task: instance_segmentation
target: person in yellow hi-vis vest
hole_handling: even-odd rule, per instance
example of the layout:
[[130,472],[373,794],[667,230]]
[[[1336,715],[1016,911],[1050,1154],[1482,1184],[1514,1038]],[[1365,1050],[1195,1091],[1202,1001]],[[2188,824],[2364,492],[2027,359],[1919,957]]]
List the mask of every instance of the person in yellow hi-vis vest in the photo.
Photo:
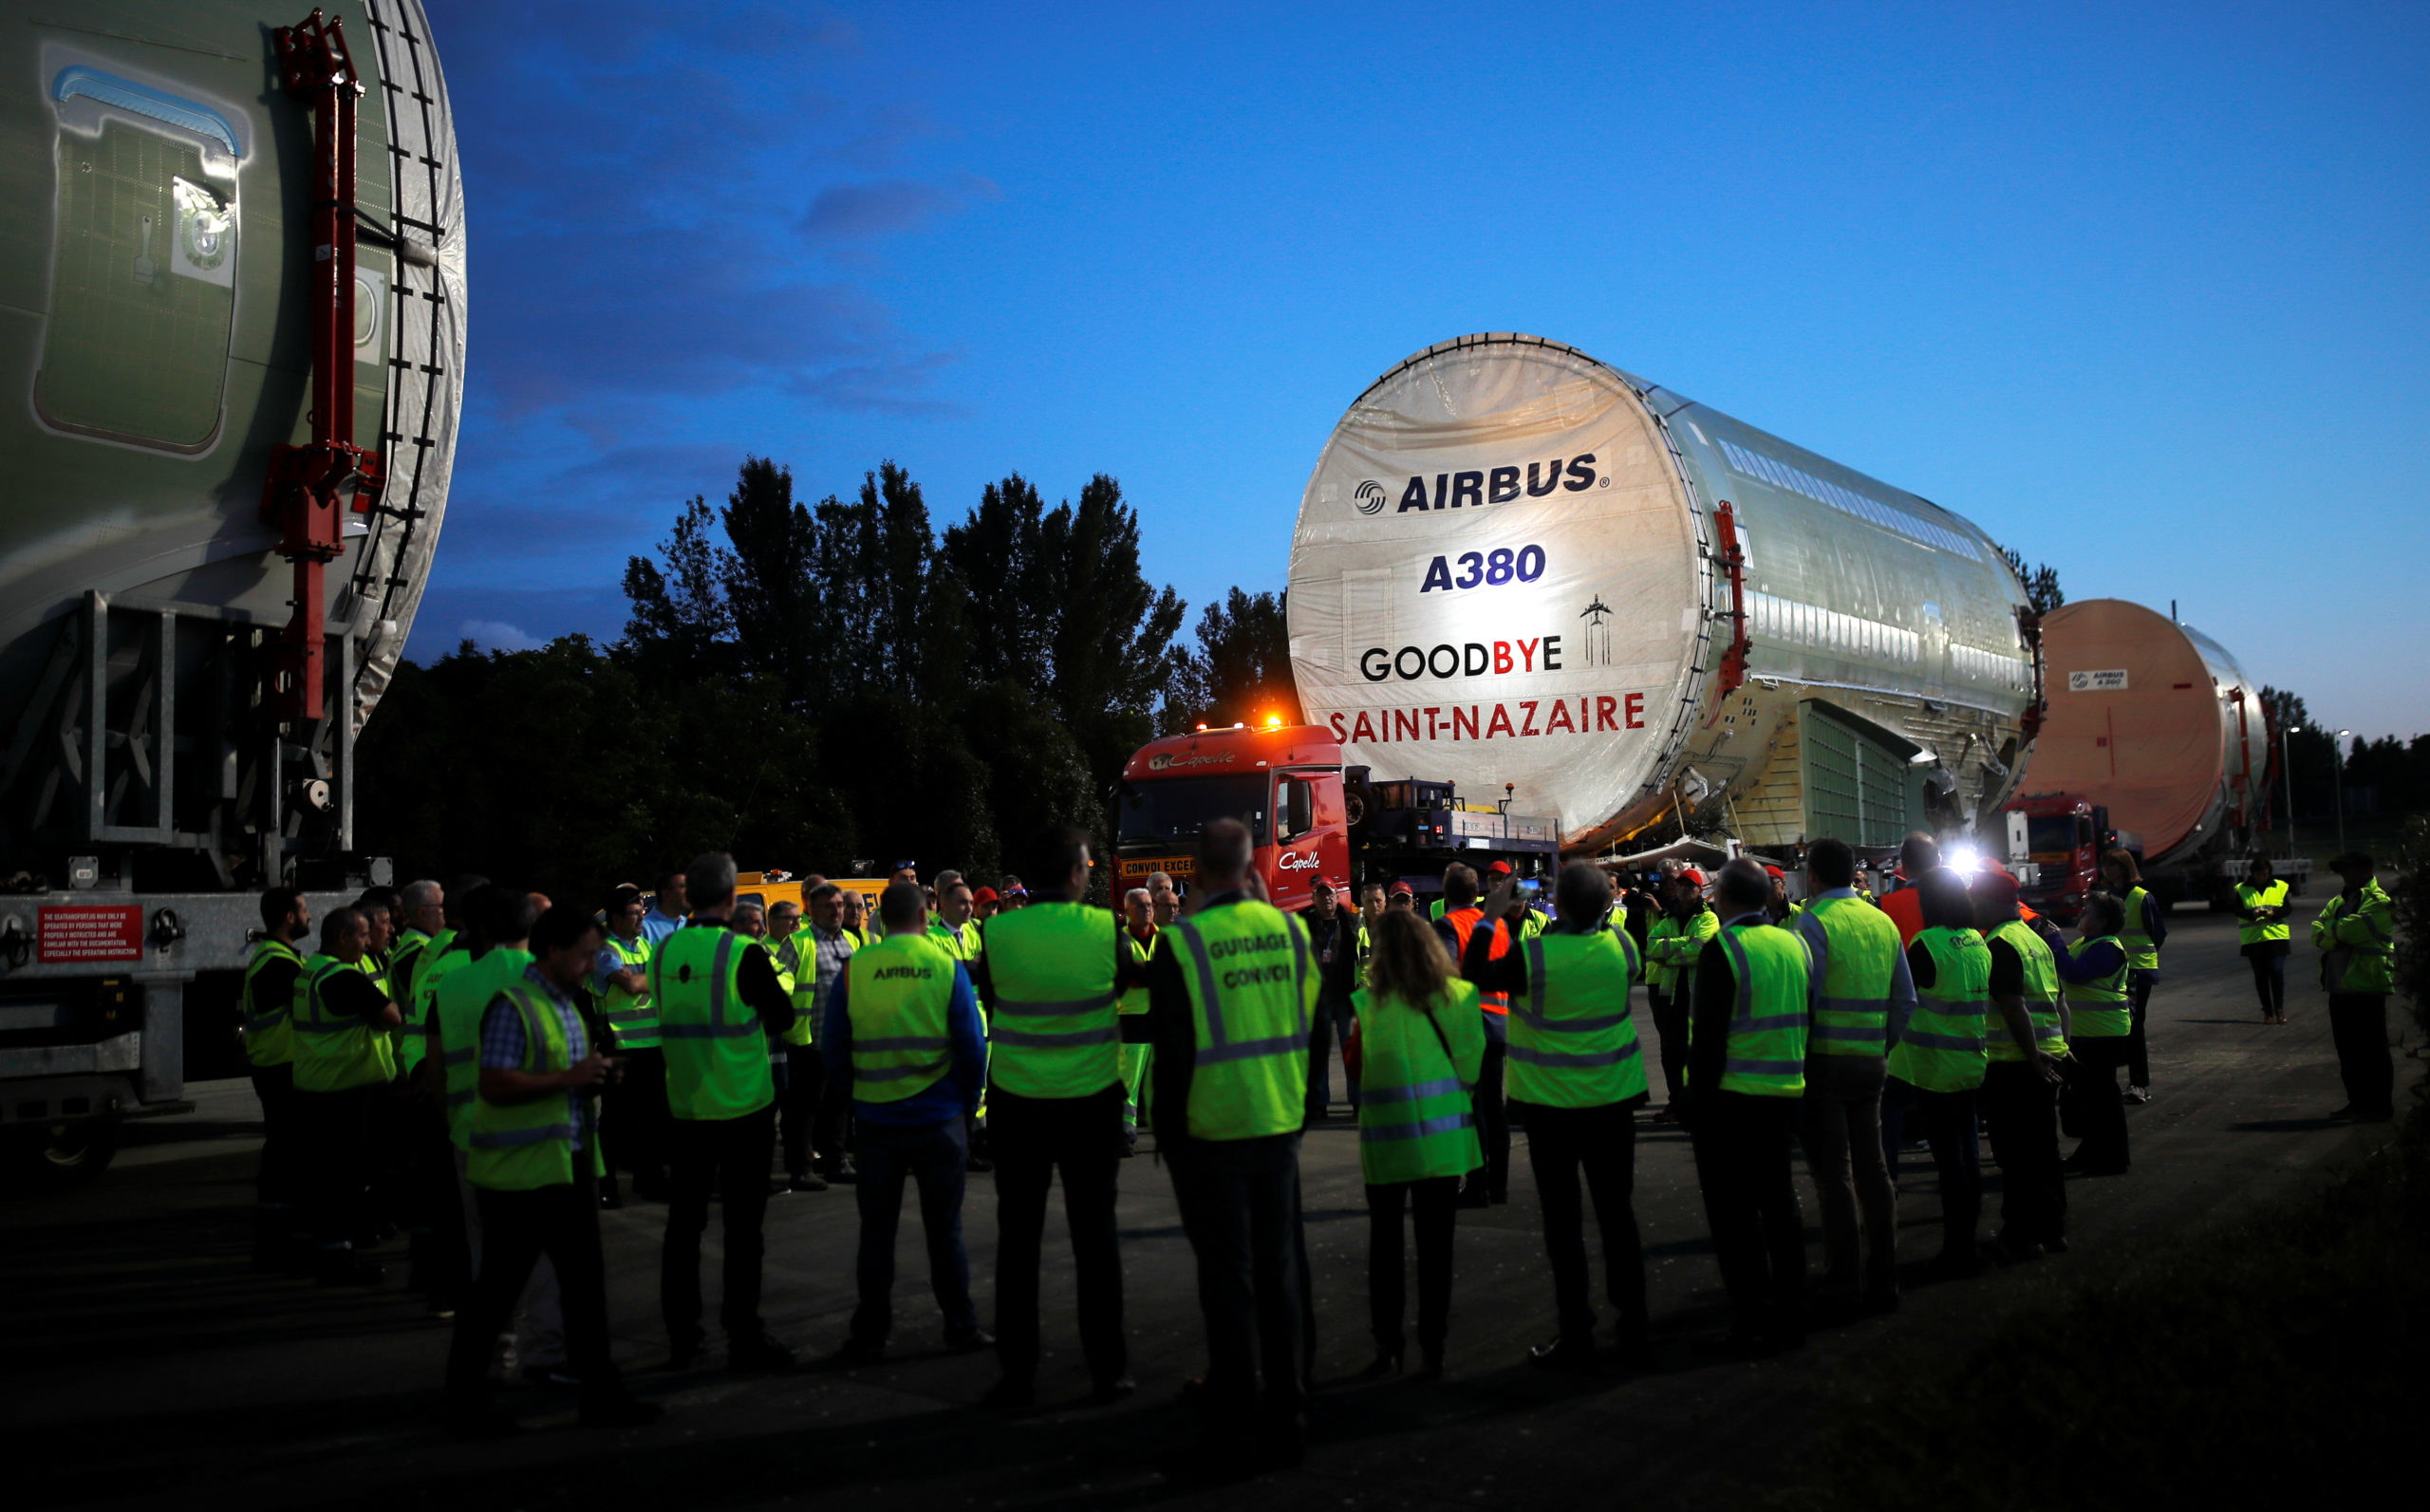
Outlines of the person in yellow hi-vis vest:
[[470,1110],[466,1175],[481,1215],[480,1274],[458,1316],[447,1366],[447,1424],[459,1436],[491,1437],[514,1430],[513,1420],[494,1414],[488,1403],[487,1372],[492,1349],[537,1261],[546,1255],[562,1297],[568,1361],[580,1385],[580,1421],[587,1427],[634,1428],[657,1420],[661,1409],[629,1396],[610,1354],[595,1183],[604,1170],[594,1097],[613,1068],[577,999],[594,962],[602,931],[587,911],[568,905],[550,907],[530,928],[531,964],[501,980],[478,1017],[476,1098]]
[[1209,1362],[1200,1401],[1203,1438],[1175,1466],[1186,1473],[1219,1475],[1297,1463],[1304,1453],[1304,1409],[1313,1352],[1313,1305],[1301,1211],[1299,1151],[1305,1112],[1307,1044],[1320,984],[1308,932],[1299,921],[1272,907],[1251,868],[1252,836],[1238,820],[1217,819],[1202,828],[1189,910],[1166,935],[1150,970],[1150,1025],[1155,1047],[1152,1115],[1159,1148],[1170,1165],[1182,1219],[1196,1257]]
[[1942,1244],[1931,1270],[1939,1279],[1960,1279],[1979,1273],[1981,1260],[1977,1241],[1981,1188],[1977,1129],[1981,1092],[1988,1070],[1991,957],[1976,923],[1966,873],[1938,865],[1911,878],[1920,925],[1905,951],[1918,1003],[1904,1024],[1894,1025],[1884,1102],[1884,1145],[1895,1180],[1905,1124],[1910,1116],[1921,1124],[1938,1175],[1943,1222]]
[[1880,1130],[1891,1023],[1904,1023],[1915,1010],[1916,995],[1897,923],[1860,893],[1854,849],[1844,839],[1822,837],[1809,845],[1806,855],[1806,905],[1789,925],[1809,947],[1814,982],[1799,1135],[1822,1209],[1825,1263],[1816,1300],[1830,1312],[1887,1313],[1899,1303],[1896,1266],[1896,1199]]
[[1721,927],[1695,962],[1686,1083],[1689,1125],[1700,1185],[1732,1318],[1727,1348],[1748,1357],[1802,1345],[1805,1336],[1804,1225],[1789,1156],[1804,1086],[1812,984],[1810,953],[1798,936],[1768,922],[1769,884],[1760,865],[1741,857],[1726,864],[1715,876],[1715,909]]
[[724,1244],[720,1314],[730,1370],[782,1370],[793,1364],[793,1350],[770,1337],[760,1316],[764,1224],[776,1132],[770,1042],[792,1025],[794,1010],[765,950],[729,924],[738,875],[731,855],[714,851],[696,858],[685,875],[689,920],[653,950],[648,972],[650,996],[657,1005],[673,1129],[669,1204],[662,1260],[661,1301],[675,1368],[688,1368],[702,1345],[700,1248],[713,1189],[720,1193]]
[[353,1238],[365,1222],[361,1201],[372,1157],[371,1103],[395,1076],[390,1032],[402,1018],[362,965],[369,931],[360,911],[340,906],[321,922],[320,951],[303,962],[290,1018],[294,1036],[293,1075],[316,1247],[317,1279],[325,1285],[377,1283],[383,1268],[353,1254]]
[[915,882],[895,881],[879,897],[881,938],[853,955],[828,994],[821,1041],[832,1094],[852,1100],[858,1131],[860,1239],[856,1266],[858,1302],[842,1357],[858,1364],[882,1358],[890,1332],[896,1238],[906,1179],[917,1181],[932,1293],[944,1316],[944,1342],[948,1353],[974,1353],[997,1342],[978,1322],[961,1222],[967,1159],[967,1119],[974,1113],[986,1071],[985,1034],[965,968],[928,929],[924,894]]
[[1085,902],[1094,862],[1083,831],[1058,825],[1034,839],[1027,856],[1041,883],[1034,902],[991,920],[976,972],[981,999],[991,1004],[987,1116],[999,1199],[996,1330],[1003,1376],[986,1398],[991,1407],[1023,1407],[1034,1401],[1039,1353],[1038,1275],[1049,1188],[1059,1172],[1073,1247],[1082,1351],[1098,1401],[1112,1401],[1136,1391],[1128,1370],[1115,1207],[1122,1142],[1121,995],[1141,975],[1112,909]]
[[252,1263],[262,1269],[285,1269],[309,1260],[305,1224],[301,1217],[299,1170],[304,1155],[295,1123],[292,1012],[304,962],[301,943],[310,932],[310,909],[301,890],[281,887],[264,892],[258,905],[264,932],[255,943],[241,983],[242,1041],[262,1116],[264,1133],[257,1171],[256,1234]]
[[2066,1195],[2058,1142],[2057,1090],[2064,1078],[2066,1014],[2052,949],[2022,918],[2017,879],[2003,868],[1977,872],[1970,885],[1990,959],[1989,994],[1997,1019],[1987,1020],[1988,1064],[1981,1092],[1982,1123],[2002,1173],[2002,1224],[1993,1241],[2001,1258],[2013,1261],[2066,1249]]
[[[1530,1351],[1531,1360],[1552,1370],[1593,1369],[1597,1316],[1589,1295],[1580,1182],[1595,1202],[1608,1298],[1620,1313],[1617,1339],[1622,1358],[1641,1363],[1648,1353],[1646,1280],[1633,1203],[1635,1111],[1649,1100],[1648,1081],[1631,1008],[1632,984],[1643,975],[1635,941],[1615,921],[1609,874],[1588,861],[1564,866],[1556,883],[1559,922],[1496,961],[1483,930],[1472,934],[1459,968],[1468,982],[1510,995],[1508,1095],[1523,1111],[1555,1294],[1558,1334]],[[1515,880],[1505,874],[1485,900],[1485,917],[1512,920],[1519,909]]]
[[[1126,1092],[1124,1129],[1126,1154],[1135,1150],[1137,1136],[1149,1097],[1148,1082],[1153,1049],[1145,1042],[1125,1042],[1122,1048],[1122,1074]],[[1161,931],[1153,920],[1153,899],[1145,887],[1129,889],[1123,896],[1124,930],[1134,961],[1144,969],[1155,949]],[[1150,1005],[1144,980],[1124,994],[1117,1007],[1120,1017],[1144,1016]]]

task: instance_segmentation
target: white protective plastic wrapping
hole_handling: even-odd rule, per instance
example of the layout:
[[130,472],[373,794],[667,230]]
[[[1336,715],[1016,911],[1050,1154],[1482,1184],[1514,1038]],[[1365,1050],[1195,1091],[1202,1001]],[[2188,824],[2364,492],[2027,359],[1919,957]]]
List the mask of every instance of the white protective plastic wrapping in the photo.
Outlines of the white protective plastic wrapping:
[[1706,590],[1692,501],[1652,416],[1615,371],[1561,345],[1505,344],[1441,351],[1402,366],[1364,395],[1334,431],[1304,496],[1289,573],[1291,658],[1309,719],[1331,726],[1345,741],[1345,762],[1370,766],[1376,777],[1450,777],[1470,799],[1512,798],[1511,812],[1560,815],[1570,829],[1610,816],[1645,785],[1662,760],[1677,706],[1693,696]]

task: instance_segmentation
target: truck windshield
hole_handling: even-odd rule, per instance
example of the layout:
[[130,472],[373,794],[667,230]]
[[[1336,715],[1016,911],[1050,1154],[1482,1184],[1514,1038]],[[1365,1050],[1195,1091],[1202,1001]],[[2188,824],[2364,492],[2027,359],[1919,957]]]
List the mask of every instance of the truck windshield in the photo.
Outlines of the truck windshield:
[[1254,846],[1268,844],[1268,777],[1261,774],[1160,779],[1131,785],[1125,791],[1119,812],[1117,843],[1124,846],[1171,843],[1194,838],[1208,820],[1220,817],[1239,818],[1250,828]]
[[2071,854],[2076,848],[2076,817],[2072,815],[2030,816],[2028,822],[2028,849],[2034,855]]

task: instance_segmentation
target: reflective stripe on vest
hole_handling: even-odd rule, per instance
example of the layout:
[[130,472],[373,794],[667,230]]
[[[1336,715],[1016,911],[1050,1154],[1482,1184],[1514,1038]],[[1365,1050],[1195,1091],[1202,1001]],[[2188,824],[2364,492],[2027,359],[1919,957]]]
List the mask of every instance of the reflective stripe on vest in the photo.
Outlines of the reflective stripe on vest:
[[1523,938],[1528,988],[1523,1001],[1513,1004],[1507,1030],[1507,1096],[1518,1101],[1562,1108],[1604,1106],[1646,1094],[1647,1081],[1639,1043],[1630,1017],[1630,985],[1640,967],[1633,940],[1609,925],[1588,934],[1544,934]]
[[1361,1174],[1370,1185],[1467,1174],[1484,1165],[1469,1090],[1460,1079],[1449,1048],[1467,1040],[1481,1057],[1485,1032],[1474,984],[1453,979],[1434,1001],[1422,1009],[1396,999],[1376,999],[1372,989],[1360,988],[1352,997],[1361,1048],[1360,1107],[1357,1112]]
[[2143,909],[2148,897],[2147,889],[2139,885],[2131,889],[2124,901],[2125,921],[2118,939],[2127,957],[2129,970],[2154,971],[2158,966],[2158,947],[2145,927]]
[[1651,927],[1646,949],[1649,985],[1658,986],[1674,999],[1691,991],[1693,974],[1704,948],[1719,933],[1720,922],[1709,907],[1700,907],[1684,925],[1667,913]]
[[243,1045],[250,1064],[265,1068],[291,1063],[294,1057],[294,1038],[291,1024],[297,996],[291,991],[281,1000],[266,1003],[259,1000],[255,985],[257,976],[271,962],[283,960],[293,962],[298,969],[297,982],[301,985],[304,958],[288,942],[268,939],[258,942],[244,974],[241,998],[244,1024]]
[[821,1030],[825,998],[816,981],[816,936],[812,926],[805,924],[784,938],[771,953],[781,982],[787,984],[795,1017],[780,1036],[784,1044],[797,1048],[815,1046]]
[[[2290,894],[2289,883],[2274,879],[2267,887],[2256,887],[2249,883],[2237,884],[2235,893],[2241,909],[2247,911],[2263,906],[2284,908]],[[2239,922],[2240,945],[2291,940],[2291,927],[2283,916],[2273,922],[2257,924]]]
[[1119,1033],[1114,988],[1118,920],[1110,910],[1066,902],[1043,902],[998,917],[990,923],[986,948],[995,999],[992,1006],[990,1078],[1009,1092],[1031,1097],[1070,1098],[1093,1094],[1120,1080]]
[[1188,1134],[1206,1140],[1242,1140],[1298,1130],[1305,1118],[1309,1034],[1318,985],[1309,936],[1301,922],[1262,902],[1244,900],[1212,907],[1168,930],[1184,954],[1184,978],[1193,1011],[1194,1062],[1187,1111]]
[[[2063,994],[2069,1006],[2074,1036],[2079,1039],[2119,1037],[2131,1033],[2131,1012],[2126,1003],[2125,980],[2128,967],[2122,963],[2116,971],[2089,983],[2063,982]],[[2105,943],[2114,946],[2122,944],[2117,936],[2102,936],[2089,941],[2080,940],[2069,948],[2071,956],[2080,961],[2092,946]]]
[[1981,1086],[1988,1059],[1986,1024],[1991,1011],[1989,999],[1990,955],[1982,936],[1976,930],[1928,926],[1915,937],[1927,950],[1935,970],[1933,986],[1918,986],[1918,1005],[1889,1056],[1888,1073],[1926,1092],[1959,1092]]
[[390,1040],[384,1030],[360,1016],[336,1017],[327,1012],[322,987],[340,973],[360,970],[358,965],[318,953],[307,961],[298,983],[290,1023],[294,1032],[293,1084],[297,1091],[323,1092],[385,1083],[394,1078],[395,1069]]
[[930,1088],[951,1070],[950,1006],[960,967],[952,958],[929,936],[891,935],[854,954],[846,967],[847,1003],[851,1025],[850,1053],[853,1099],[879,1104],[907,1099]]
[[426,979],[426,995],[431,1001],[429,1044],[440,1055],[444,1092],[444,1106],[451,1140],[458,1148],[469,1150],[478,1078],[477,1058],[481,1021],[492,999],[519,981],[534,959],[529,951],[499,946],[475,959],[458,950],[434,963],[435,975]]
[[1852,896],[1816,898],[1798,918],[1794,931],[1811,946],[1819,936],[1823,970],[1820,993],[1813,1005],[1807,1055],[1882,1057],[1886,1051],[1890,999],[1901,945],[1897,924],[1873,905]]
[[[1117,1017],[1128,1017],[1145,1014],[1150,1010],[1150,991],[1144,982],[1123,993],[1117,1005]],[[1144,967],[1152,959],[1154,935],[1149,943],[1142,943],[1125,927],[1121,933],[1134,963]]]
[[1720,1091],[1757,1095],[1794,1096],[1803,1093],[1811,962],[1804,943],[1787,930],[1769,924],[1722,928],[1718,934],[1735,981],[1733,1013],[1729,1029]]
[[[570,1184],[573,1178],[573,1142],[583,1131],[566,1121],[570,1108],[565,1093],[548,1093],[505,1105],[477,1095],[468,1119],[466,1179],[474,1185],[495,1190],[527,1190]],[[543,989],[523,979],[505,984],[499,994],[522,1017],[524,1035],[523,1073],[535,1075],[558,1073],[572,1066],[571,1047],[559,1010]],[[591,1176],[605,1172],[597,1138],[583,1139]]]
[[689,1120],[722,1120],[744,1116],[769,1106],[775,1100],[767,1033],[759,1017],[739,996],[739,973],[747,952],[761,948],[754,941],[720,924],[688,924],[666,939],[654,950],[648,981],[658,1010],[671,1115]]
[[[2032,1026],[2037,1049],[2044,1054],[2059,1057],[2067,1052],[2059,1016],[2060,982],[2050,948],[2022,918],[2005,922],[1987,938],[2008,943],[2017,953],[2023,967],[2022,998]],[[1988,1055],[1993,1061],[2022,1062],[2025,1057],[2004,1021],[1987,1021]]]
[[[646,988],[637,996],[620,985],[609,984],[601,1002],[601,1016],[620,1051],[636,1051],[658,1047],[662,1043],[656,1006]],[[645,933],[629,943],[609,934],[604,943],[617,954],[624,969],[643,971],[645,979],[653,948]]]

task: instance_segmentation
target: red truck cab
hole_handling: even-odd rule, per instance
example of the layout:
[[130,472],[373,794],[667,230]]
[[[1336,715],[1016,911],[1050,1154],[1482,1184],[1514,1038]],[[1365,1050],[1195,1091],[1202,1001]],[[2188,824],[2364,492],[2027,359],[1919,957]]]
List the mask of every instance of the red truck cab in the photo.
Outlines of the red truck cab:
[[1116,807],[1116,898],[1160,869],[1180,881],[1194,875],[1198,833],[1208,819],[1237,817],[1250,828],[1255,867],[1276,906],[1294,912],[1308,906],[1316,885],[1349,886],[1350,861],[1340,744],[1324,726],[1270,724],[1201,730],[1150,742],[1134,753],[1124,769]]
[[2020,879],[2020,896],[2032,907],[2070,924],[2081,913],[2085,899],[2100,887],[2098,864],[2101,847],[2110,842],[2107,809],[2073,793],[2038,793],[2013,798],[2003,807],[2008,828],[2008,859]]

